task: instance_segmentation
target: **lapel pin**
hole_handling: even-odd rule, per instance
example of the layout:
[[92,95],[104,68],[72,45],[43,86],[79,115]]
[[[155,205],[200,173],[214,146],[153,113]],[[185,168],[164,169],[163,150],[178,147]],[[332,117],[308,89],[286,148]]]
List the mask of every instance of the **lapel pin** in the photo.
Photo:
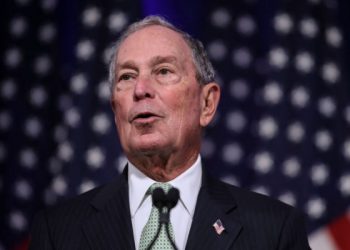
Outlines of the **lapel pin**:
[[225,229],[225,228],[222,223],[220,219],[217,219],[213,225],[213,226],[215,230],[218,235],[222,235],[221,234]]

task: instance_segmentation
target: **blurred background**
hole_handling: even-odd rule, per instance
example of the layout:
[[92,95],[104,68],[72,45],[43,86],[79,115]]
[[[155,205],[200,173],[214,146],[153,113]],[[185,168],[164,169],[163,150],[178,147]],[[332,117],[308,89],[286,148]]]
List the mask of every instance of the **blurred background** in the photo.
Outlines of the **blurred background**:
[[0,65],[0,226],[0,250],[27,249],[29,231],[33,216],[37,211],[109,181],[120,173],[125,164],[116,133],[109,101],[109,86],[107,80],[107,68],[113,43],[128,24],[150,14],[159,14],[203,41],[217,71],[217,80],[223,90],[221,103],[215,121],[206,131],[201,154],[205,165],[212,174],[232,184],[268,195],[299,208],[305,214],[311,244],[315,250],[350,250],[350,85],[349,81],[350,49],[350,2],[346,0],[237,0],[233,1],[167,0],[2,0],[0,6]]

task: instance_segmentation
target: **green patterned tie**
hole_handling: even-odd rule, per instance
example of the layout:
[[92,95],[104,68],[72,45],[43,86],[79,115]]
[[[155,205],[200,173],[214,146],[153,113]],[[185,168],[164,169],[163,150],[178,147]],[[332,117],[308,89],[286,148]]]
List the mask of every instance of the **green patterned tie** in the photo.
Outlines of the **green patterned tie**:
[[[139,250],[146,250],[154,238],[157,232],[159,224],[159,212],[157,208],[153,204],[149,219],[143,229],[140,240]],[[166,224],[161,224],[162,227],[158,237],[151,249],[156,250],[173,250],[172,244],[168,238],[166,230]],[[159,187],[163,189],[166,194],[171,187],[171,185],[167,183],[153,183],[150,187],[146,193],[146,196],[151,195],[154,189]],[[171,237],[174,243],[174,235],[172,226],[169,221],[169,232]],[[166,207],[162,209],[167,209]]]

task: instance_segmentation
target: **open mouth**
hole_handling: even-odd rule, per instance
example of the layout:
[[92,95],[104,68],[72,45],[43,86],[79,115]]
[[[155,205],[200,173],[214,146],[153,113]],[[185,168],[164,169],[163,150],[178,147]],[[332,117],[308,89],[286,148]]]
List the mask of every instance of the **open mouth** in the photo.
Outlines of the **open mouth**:
[[156,115],[152,114],[153,113],[140,113],[142,114],[138,114],[134,119],[145,119]]
[[144,113],[137,114],[133,119],[133,121],[149,121],[153,119],[159,117],[156,114],[148,112],[144,112]]

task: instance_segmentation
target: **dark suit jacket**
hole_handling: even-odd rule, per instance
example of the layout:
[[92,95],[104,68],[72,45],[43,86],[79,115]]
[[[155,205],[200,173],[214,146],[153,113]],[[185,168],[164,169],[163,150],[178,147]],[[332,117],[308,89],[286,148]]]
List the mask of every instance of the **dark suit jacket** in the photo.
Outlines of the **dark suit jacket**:
[[[204,176],[202,185],[197,202],[194,216],[187,243],[186,250],[194,249],[207,250],[224,250],[228,249],[239,250],[305,250],[309,248],[302,218],[292,207],[258,194],[252,193]],[[128,188],[126,170],[124,174],[111,183],[83,194],[72,200],[60,205],[44,211],[38,214],[33,225],[30,246],[30,250],[71,250],[76,249],[85,250],[92,249],[96,250],[119,249],[131,250],[135,249],[130,214],[128,195]],[[224,232],[219,236],[212,225],[217,219],[221,220],[225,228]]]

